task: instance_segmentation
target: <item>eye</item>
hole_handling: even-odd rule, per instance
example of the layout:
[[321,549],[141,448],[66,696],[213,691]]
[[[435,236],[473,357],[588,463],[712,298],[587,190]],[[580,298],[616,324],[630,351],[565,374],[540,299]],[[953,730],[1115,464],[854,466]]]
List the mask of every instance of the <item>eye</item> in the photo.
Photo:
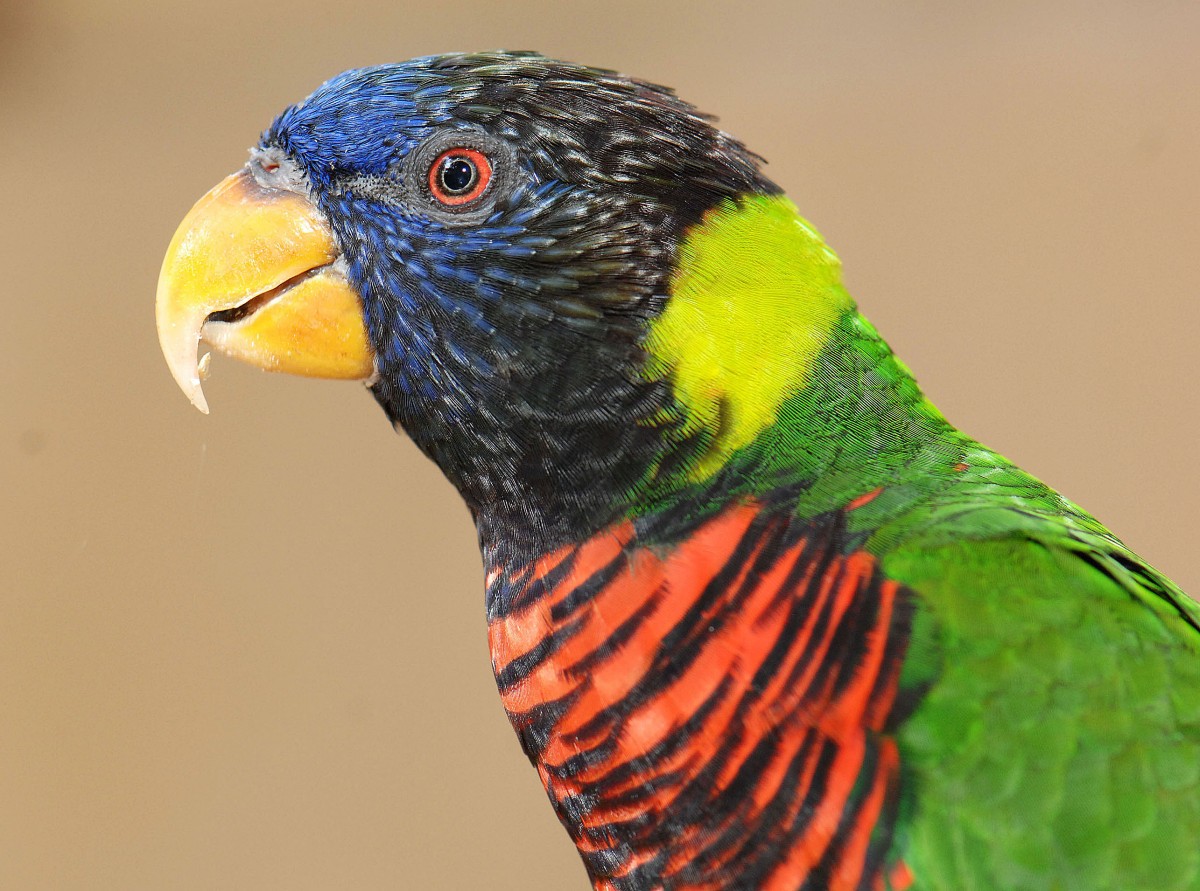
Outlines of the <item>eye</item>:
[[456,147],[443,152],[436,158],[430,167],[428,175],[428,183],[431,194],[442,204],[448,206],[461,206],[473,201],[485,192],[492,178],[492,167],[488,157],[478,150],[464,147]]

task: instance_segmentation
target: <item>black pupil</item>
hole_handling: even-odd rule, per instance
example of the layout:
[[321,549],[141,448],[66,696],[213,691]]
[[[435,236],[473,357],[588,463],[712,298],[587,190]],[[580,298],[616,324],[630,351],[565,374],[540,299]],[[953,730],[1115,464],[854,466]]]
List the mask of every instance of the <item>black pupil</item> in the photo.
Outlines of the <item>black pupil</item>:
[[447,193],[454,195],[460,195],[470,190],[475,184],[477,177],[477,171],[475,165],[469,160],[465,158],[452,156],[444,161],[441,167],[440,175],[441,185]]

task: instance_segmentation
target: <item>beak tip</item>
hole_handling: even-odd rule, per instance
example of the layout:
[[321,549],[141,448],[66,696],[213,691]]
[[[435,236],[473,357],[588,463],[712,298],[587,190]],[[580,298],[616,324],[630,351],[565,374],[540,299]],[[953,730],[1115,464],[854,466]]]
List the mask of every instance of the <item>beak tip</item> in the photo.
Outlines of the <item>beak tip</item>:
[[198,386],[193,394],[188,395],[194,407],[200,411],[203,415],[207,415],[211,412],[201,389]]
[[189,400],[191,404],[203,414],[209,414],[209,408],[199,377],[195,375],[189,377],[184,375],[176,375],[175,379],[177,384]]
[[172,377],[191,403],[204,414],[210,413],[202,388],[200,363],[195,359],[203,320],[197,318],[178,318],[165,309],[170,304],[161,297],[163,289],[160,284],[160,297],[158,302],[157,323],[160,346]]

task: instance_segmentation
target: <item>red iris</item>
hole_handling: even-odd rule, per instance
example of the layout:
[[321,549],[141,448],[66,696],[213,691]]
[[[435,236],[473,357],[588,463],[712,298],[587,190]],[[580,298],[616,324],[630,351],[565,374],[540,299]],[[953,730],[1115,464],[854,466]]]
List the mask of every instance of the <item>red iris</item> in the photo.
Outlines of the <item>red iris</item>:
[[433,196],[441,203],[448,206],[461,206],[478,198],[488,188],[492,175],[492,167],[487,157],[480,151],[464,147],[456,147],[441,153],[432,164],[428,174],[428,185]]

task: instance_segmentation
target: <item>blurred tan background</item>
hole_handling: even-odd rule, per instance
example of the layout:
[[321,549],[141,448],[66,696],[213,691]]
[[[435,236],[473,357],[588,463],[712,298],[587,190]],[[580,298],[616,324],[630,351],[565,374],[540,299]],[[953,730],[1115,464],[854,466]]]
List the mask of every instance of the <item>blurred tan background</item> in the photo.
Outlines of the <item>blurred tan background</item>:
[[217,358],[207,389],[213,415],[199,416],[174,387],[156,347],[152,302],[159,261],[176,224],[197,196],[238,165],[272,115],[342,68],[453,49],[530,48],[671,83],[771,161],[770,171],[842,254],[851,289],[949,417],[1093,510],[1137,550],[1193,591],[1200,591],[1197,345],[1200,319],[1200,5],[1188,2],[951,4],[614,2],[217,2],[184,6],[148,0],[80,0],[0,5],[0,369],[0,889],[584,889],[584,873],[503,716],[488,667],[478,555],[466,513],[434,468],[392,430],[362,387],[269,376]]

